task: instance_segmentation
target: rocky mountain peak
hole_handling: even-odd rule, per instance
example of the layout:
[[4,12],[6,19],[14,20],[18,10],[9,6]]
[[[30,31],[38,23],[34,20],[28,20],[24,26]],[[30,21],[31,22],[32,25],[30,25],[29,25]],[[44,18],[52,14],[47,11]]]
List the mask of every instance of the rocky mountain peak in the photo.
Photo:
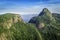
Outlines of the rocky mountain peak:
[[51,12],[46,8],[44,8],[39,15],[39,16],[46,15],[51,15]]
[[43,9],[44,12],[49,10],[46,8]]
[[39,15],[40,16],[44,16],[44,17],[49,19],[52,20],[53,16],[52,18],[52,13],[46,8],[45,7]]
[[[34,17],[28,22],[31,23],[37,24],[35,25],[39,28],[42,28],[46,25],[44,24],[49,24],[53,22],[56,22],[54,17],[53,17],[51,12],[46,8],[44,8],[40,14],[36,17]],[[35,19],[35,20],[34,21],[34,19]]]

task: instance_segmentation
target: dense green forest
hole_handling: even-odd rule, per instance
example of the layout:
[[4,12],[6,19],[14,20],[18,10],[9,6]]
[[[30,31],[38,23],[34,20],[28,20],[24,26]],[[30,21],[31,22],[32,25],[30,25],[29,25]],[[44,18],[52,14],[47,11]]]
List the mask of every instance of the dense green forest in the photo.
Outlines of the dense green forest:
[[8,13],[1,15],[0,16],[0,40],[60,40],[60,15],[59,17],[60,14],[53,13],[53,14],[46,8],[45,7],[39,15],[32,18],[31,19],[28,23],[24,22],[20,15],[16,14]]

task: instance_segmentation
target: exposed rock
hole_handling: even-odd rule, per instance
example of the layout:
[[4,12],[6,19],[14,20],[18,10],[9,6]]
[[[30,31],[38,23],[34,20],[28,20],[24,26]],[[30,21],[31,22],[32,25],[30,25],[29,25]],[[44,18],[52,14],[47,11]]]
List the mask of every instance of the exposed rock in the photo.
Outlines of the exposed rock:
[[16,14],[18,15],[15,15],[13,19],[14,23],[17,23],[19,21],[23,21],[20,15]]
[[39,25],[38,23],[38,28],[40,29],[45,27],[45,24],[44,23],[40,23]]
[[18,23],[16,22],[22,21],[23,23],[23,20],[20,15],[16,14],[6,13],[8,14],[0,15],[4,17],[2,18],[0,17],[2,20],[3,18],[2,22],[3,21],[2,23],[0,22],[1,25],[3,25],[3,27],[7,27],[9,29],[13,24],[14,23]]

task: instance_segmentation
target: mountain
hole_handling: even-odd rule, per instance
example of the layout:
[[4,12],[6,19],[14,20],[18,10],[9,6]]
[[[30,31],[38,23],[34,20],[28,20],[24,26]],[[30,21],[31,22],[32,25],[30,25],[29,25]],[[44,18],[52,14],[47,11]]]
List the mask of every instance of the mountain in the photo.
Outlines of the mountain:
[[[53,14],[46,8],[44,8],[40,14],[39,12],[39,15],[32,17],[30,21],[29,22],[29,23],[24,22],[24,21],[21,16],[21,15],[18,14],[8,13],[0,15],[0,40],[60,40],[60,14],[53,13]],[[28,15],[28,17],[29,17],[29,16]]]
[[40,32],[41,30],[44,40],[60,40],[59,36],[60,38],[60,15],[59,17],[60,14],[54,14],[56,13],[52,14],[47,8],[44,8],[40,14],[38,16],[32,17],[30,21],[28,22],[34,24],[37,28]]
[[0,16],[0,40],[42,40],[43,39],[40,32],[38,30],[33,24],[27,23],[24,22],[20,15],[16,14],[9,13],[1,15]]
[[36,24],[37,28],[38,27],[40,23],[45,23],[43,25],[47,23],[47,24],[51,22],[52,22],[52,19],[54,23],[55,21],[54,17],[53,17],[51,12],[46,8],[45,7],[39,15],[32,18],[31,19],[29,22],[29,23],[33,23]]

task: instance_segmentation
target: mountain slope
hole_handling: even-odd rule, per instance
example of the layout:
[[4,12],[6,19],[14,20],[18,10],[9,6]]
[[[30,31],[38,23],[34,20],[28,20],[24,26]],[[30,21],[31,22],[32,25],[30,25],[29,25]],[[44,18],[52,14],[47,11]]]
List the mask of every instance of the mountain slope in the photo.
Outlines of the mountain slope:
[[38,29],[42,32],[43,36],[45,39],[46,40],[60,40],[59,36],[60,38],[60,20],[59,22],[60,19],[58,18],[59,17],[53,14],[46,8],[44,8],[42,12],[37,16],[32,18],[29,22],[30,23],[31,23],[35,24]]
[[0,15],[0,40],[42,40],[42,37],[40,32],[38,31],[34,25],[27,23],[24,22],[20,15],[16,14],[7,13],[7,14]]

